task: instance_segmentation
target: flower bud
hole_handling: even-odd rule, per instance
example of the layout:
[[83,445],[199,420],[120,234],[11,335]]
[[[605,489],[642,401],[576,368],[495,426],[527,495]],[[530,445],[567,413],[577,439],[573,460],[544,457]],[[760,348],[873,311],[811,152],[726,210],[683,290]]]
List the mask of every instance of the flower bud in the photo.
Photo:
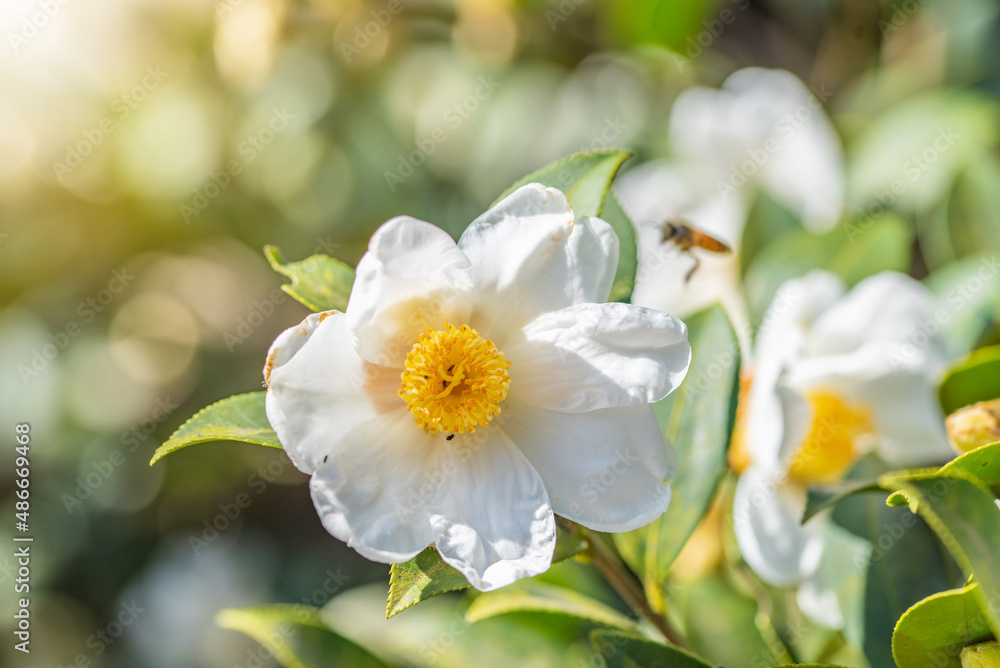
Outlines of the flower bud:
[[981,446],[1000,441],[1000,398],[989,401],[976,403],[961,409],[951,414],[946,420],[946,425],[949,438],[954,448],[960,453],[968,452]]
[[967,647],[963,649],[960,656],[962,668],[994,668],[1000,665],[1000,642],[993,641]]

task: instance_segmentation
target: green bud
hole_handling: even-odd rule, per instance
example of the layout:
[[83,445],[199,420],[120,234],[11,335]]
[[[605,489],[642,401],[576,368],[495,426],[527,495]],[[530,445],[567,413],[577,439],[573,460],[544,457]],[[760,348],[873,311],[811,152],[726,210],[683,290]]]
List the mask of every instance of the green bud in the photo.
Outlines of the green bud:
[[1000,642],[992,641],[964,648],[960,656],[962,668],[996,668],[1000,667]]
[[953,413],[946,420],[947,431],[953,447],[960,453],[968,452],[981,446],[1000,441],[1000,399],[972,404]]

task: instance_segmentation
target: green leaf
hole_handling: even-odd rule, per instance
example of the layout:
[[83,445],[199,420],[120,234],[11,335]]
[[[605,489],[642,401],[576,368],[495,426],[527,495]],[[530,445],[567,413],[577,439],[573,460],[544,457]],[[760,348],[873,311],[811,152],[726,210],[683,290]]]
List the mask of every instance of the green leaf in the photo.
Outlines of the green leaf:
[[168,454],[194,444],[216,441],[237,441],[281,449],[281,445],[265,414],[265,392],[254,392],[230,397],[202,409],[175,431],[155,452],[149,464],[154,464]]
[[601,213],[601,218],[612,226],[618,236],[619,244],[619,261],[613,283],[609,301],[629,301],[634,288],[637,269],[637,244],[633,224],[624,211],[613,192],[609,192],[604,202],[604,206]]
[[[922,519],[905,507],[888,507],[881,495],[858,494],[845,498],[833,508],[832,517],[834,522],[866,540],[873,546],[871,554],[852,565],[866,576],[863,611],[864,637],[862,648],[870,664],[879,667],[893,665],[891,641],[895,621],[911,606],[926,596],[953,587],[960,576],[957,567],[947,558],[933,532]],[[861,460],[850,473],[851,479],[865,481],[876,479],[886,470],[886,464],[873,455]]]
[[[469,584],[463,575],[442,560],[435,547],[430,546],[408,562],[390,565],[390,580],[386,612],[387,619],[420,602],[437,595],[467,588]],[[582,552],[587,548],[587,544],[575,534],[565,530],[561,525],[557,524],[557,542],[552,563],[557,563]]]
[[654,407],[666,435],[675,445],[678,455],[677,475],[672,483],[672,498],[667,511],[651,524],[631,532],[614,535],[616,546],[631,568],[642,575],[651,604],[657,608],[660,583],[664,582],[670,567],[708,509],[719,484],[727,469],[727,452],[736,410],[740,361],[739,347],[734,331],[721,307],[715,306],[693,315],[687,322],[693,358],[687,376],[681,387]]
[[521,186],[531,183],[539,183],[545,186],[560,189],[565,195],[576,216],[598,216],[603,208],[604,201],[610,190],[611,184],[624,162],[632,155],[626,150],[603,150],[572,154],[525,176],[507,189],[497,200],[495,204]]
[[930,664],[938,668],[963,668],[959,656],[962,647],[986,639],[993,635],[980,605],[981,595],[977,592],[979,585],[972,584],[962,588],[934,594],[920,601],[903,614],[896,625],[892,640],[892,652],[898,668],[924,668]]
[[950,414],[963,407],[982,401],[1000,398],[1000,346],[993,346],[976,351],[952,369],[946,376],[939,389],[940,402],[945,413]]
[[265,246],[264,253],[272,268],[277,272],[291,279],[291,284],[282,284],[281,289],[315,312],[345,309],[349,298],[355,275],[354,269],[345,263],[323,254],[313,255],[303,260],[290,263],[285,262],[279,249],[274,246]]
[[619,238],[619,261],[610,299],[614,301],[628,301],[634,285],[637,262],[637,249],[633,225],[611,191],[611,184],[624,162],[632,155],[624,150],[603,150],[578,153],[562,159],[540,169],[519,180],[502,194],[498,201],[520,187],[529,183],[538,183],[561,190],[565,195],[576,216],[600,217],[612,226]]
[[804,524],[819,513],[825,510],[832,508],[845,499],[854,495],[873,492],[884,493],[883,489],[876,483],[862,483],[832,486],[815,486],[808,489],[806,506],[801,523]]
[[605,668],[712,668],[712,665],[690,653],[675,647],[668,646],[633,634],[609,630],[598,629],[591,632],[590,637],[591,644]]
[[951,461],[939,470],[939,474],[944,475],[960,470],[973,475],[987,485],[995,489],[1000,489],[1000,442],[980,447],[964,454]]
[[[775,655],[783,652],[783,648],[769,646],[758,625],[760,619],[758,601],[738,591],[731,582],[713,574],[693,581],[677,581],[672,583],[670,605],[672,613],[682,621],[682,631],[693,650],[714,664],[732,668],[754,668],[786,659]],[[725,629],[725,642],[720,642],[719,629]]]
[[387,665],[366,650],[333,631],[322,621],[318,609],[301,605],[273,605],[241,609],[226,609],[219,612],[215,620],[219,626],[244,633],[266,647],[284,668],[324,668],[335,665],[365,668],[382,668]]
[[516,612],[531,612],[563,615],[609,627],[629,631],[636,631],[636,623],[631,619],[603,603],[566,588],[531,580],[521,580],[507,587],[478,596],[471,604],[466,613],[466,619],[473,623],[496,616]]
[[884,488],[897,490],[903,493],[935,532],[968,576],[974,576],[981,587],[980,592],[990,625],[1000,637],[1000,562],[1000,503],[995,496],[979,479],[956,468],[945,475],[938,473],[905,475],[887,474],[879,479]]

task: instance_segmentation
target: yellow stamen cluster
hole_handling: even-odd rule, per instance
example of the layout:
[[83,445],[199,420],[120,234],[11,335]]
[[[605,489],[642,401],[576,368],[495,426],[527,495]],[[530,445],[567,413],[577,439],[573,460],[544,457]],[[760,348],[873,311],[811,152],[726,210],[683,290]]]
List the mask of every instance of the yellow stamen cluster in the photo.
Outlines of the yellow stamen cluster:
[[407,355],[398,395],[406,401],[416,423],[429,433],[446,432],[472,432],[479,427],[484,427],[501,412],[499,405],[506,397],[510,381],[507,371],[510,363],[489,339],[483,339],[476,330],[463,325],[458,329],[447,323],[444,330],[426,330]]
[[838,480],[856,460],[859,454],[857,447],[859,439],[874,432],[874,426],[871,412],[866,406],[849,404],[835,393],[818,391],[809,394],[808,398],[813,409],[813,417],[809,432],[790,462],[789,476],[804,484],[831,482]]

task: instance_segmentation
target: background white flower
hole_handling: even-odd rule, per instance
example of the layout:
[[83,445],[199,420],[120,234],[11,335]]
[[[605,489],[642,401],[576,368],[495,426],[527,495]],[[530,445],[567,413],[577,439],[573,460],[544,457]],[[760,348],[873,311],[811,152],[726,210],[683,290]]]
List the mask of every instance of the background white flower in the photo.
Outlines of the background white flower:
[[[806,227],[815,231],[828,231],[842,215],[844,192],[844,161],[841,143],[817,96],[791,72],[750,67],[733,73],[719,89],[699,87],[686,90],[675,100],[670,119],[670,145],[674,153],[670,161],[652,162],[626,173],[617,184],[624,206],[637,226],[641,265],[632,302],[668,311],[682,317],[719,300],[739,317],[742,307],[736,296],[739,277],[739,246],[748,211],[758,190],[762,188],[797,215]],[[728,244],[736,252],[725,257],[702,253],[702,265],[689,281],[684,280],[694,261],[680,256],[670,245],[663,246],[657,226],[669,218],[682,218]]]
[[920,282],[899,273],[886,272],[867,278],[847,293],[840,278],[828,272],[818,271],[782,285],[759,334],[743,419],[734,440],[730,459],[741,474],[735,494],[734,523],[739,546],[746,561],[763,580],[776,586],[801,585],[799,600],[802,607],[819,621],[836,628],[844,622],[840,610],[829,602],[837,599],[823,584],[824,574],[820,566],[829,529],[823,516],[801,525],[808,485],[838,481],[866,451],[874,450],[893,467],[915,466],[941,462],[952,456],[944,429],[944,418],[936,398],[936,387],[945,362],[944,349],[927,328],[934,318],[934,299]]
[[617,237],[605,221],[575,216],[561,192],[534,184],[518,189],[472,223],[457,244],[440,228],[405,216],[388,221],[373,236],[358,272],[346,313],[320,312],[282,333],[271,347],[266,365],[268,418],[295,465],[311,475],[312,497],[326,528],[370,560],[393,563],[410,559],[430,544],[476,588],[487,591],[548,569],[555,542],[554,513],[599,531],[628,531],[659,517],[669,501],[673,446],[665,442],[650,405],[672,391],[684,377],[691,357],[684,324],[670,315],[637,306],[604,302],[608,298],[618,259]]

